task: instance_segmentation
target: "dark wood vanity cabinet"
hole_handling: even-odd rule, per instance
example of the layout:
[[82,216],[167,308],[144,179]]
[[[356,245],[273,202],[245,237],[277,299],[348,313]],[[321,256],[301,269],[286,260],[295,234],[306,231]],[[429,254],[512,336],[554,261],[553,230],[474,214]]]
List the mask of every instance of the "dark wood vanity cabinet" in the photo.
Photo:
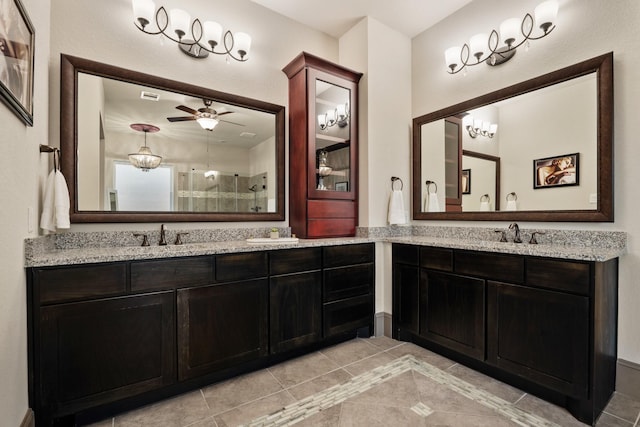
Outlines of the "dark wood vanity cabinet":
[[[393,244],[393,333],[395,338],[420,344],[522,388],[564,405],[581,421],[593,424],[610,399],[615,387],[617,304],[617,259],[601,262],[569,260],[398,244]],[[420,286],[416,290],[416,277]]]
[[289,220],[292,232],[300,237],[307,238],[354,236],[358,218],[358,83],[362,74],[303,52],[282,69],[289,79],[289,178]]
[[75,424],[78,414],[87,419],[96,408],[145,403],[272,363],[283,358],[355,336],[363,327],[372,332],[374,291],[373,274],[374,247],[374,243],[328,247],[315,247],[188,257],[52,267],[28,268],[29,399],[39,426]]

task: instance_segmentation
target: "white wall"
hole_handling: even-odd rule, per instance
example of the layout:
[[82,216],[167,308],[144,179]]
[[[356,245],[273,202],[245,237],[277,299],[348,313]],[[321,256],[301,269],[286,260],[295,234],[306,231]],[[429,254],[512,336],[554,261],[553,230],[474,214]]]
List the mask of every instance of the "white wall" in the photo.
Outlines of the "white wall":
[[[9,426],[19,426],[28,408],[27,386],[26,291],[23,239],[37,236],[39,199],[43,186],[44,177],[48,173],[52,155],[39,153],[39,143],[46,143],[49,123],[48,102],[49,3],[38,0],[22,0],[23,4],[36,32],[35,42],[34,127],[26,127],[4,104],[0,104],[0,144],[2,151],[0,158],[0,179],[2,183],[0,190],[3,206],[0,211],[0,273],[2,279],[0,290],[0,423]],[[28,221],[28,209],[33,209],[34,213]]]
[[[636,196],[636,184],[640,179],[640,172],[636,165],[640,159],[640,146],[636,142],[640,129],[640,123],[637,119],[638,101],[640,97],[640,81],[636,78],[640,64],[640,2],[633,0],[620,0],[613,2],[594,0],[561,0],[557,28],[547,38],[532,42],[528,52],[521,51],[509,63],[490,69],[485,66],[471,67],[466,77],[462,73],[452,76],[446,73],[443,57],[444,50],[451,45],[464,43],[471,35],[497,27],[503,19],[533,11],[539,1],[476,0],[442,22],[413,39],[413,92],[412,105],[412,116],[418,116],[581,61],[610,51],[614,52],[615,144],[615,222],[598,224],[584,223],[540,223],[520,224],[526,227],[546,227],[572,229],[622,230],[628,233],[628,253],[621,258],[619,272],[619,302],[618,357],[636,363],[640,363],[640,312],[637,308],[640,304],[640,288],[634,278],[640,276],[640,248],[636,242],[640,235],[640,222],[636,221],[640,203]],[[485,222],[474,225],[503,227],[507,224]],[[464,225],[452,222],[438,222],[437,225]]]
[[249,172],[250,176],[254,176],[260,173],[267,173],[267,190],[267,199],[277,199],[276,176],[276,169],[274,161],[269,161],[275,151],[275,138],[271,137],[249,150],[249,162],[250,168]]

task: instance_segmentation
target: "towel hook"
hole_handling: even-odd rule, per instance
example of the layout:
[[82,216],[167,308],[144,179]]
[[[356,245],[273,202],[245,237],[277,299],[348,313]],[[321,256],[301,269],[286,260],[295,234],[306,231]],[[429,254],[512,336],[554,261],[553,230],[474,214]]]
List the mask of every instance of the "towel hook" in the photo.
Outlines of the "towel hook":
[[490,202],[490,198],[489,194],[485,194],[480,197],[480,203],[485,202],[489,203]]
[[437,194],[437,184],[435,181],[427,180],[425,183],[427,187],[427,192],[428,194],[432,194],[430,191],[430,186],[432,183],[435,187],[434,195],[436,192]]
[[394,183],[397,181],[399,181],[401,185],[400,189],[402,192],[403,188],[403,181],[398,177],[392,176],[391,179],[391,184],[392,192],[394,189]]
[[[506,199],[508,201],[517,201],[517,194],[514,192],[512,192],[507,194]],[[510,200],[510,196],[512,197]]]

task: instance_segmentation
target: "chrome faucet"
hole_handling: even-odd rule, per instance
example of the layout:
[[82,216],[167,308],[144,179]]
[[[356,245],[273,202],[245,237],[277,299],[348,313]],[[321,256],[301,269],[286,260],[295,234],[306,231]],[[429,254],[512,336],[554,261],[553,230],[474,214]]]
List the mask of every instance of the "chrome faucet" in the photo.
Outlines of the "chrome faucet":
[[159,245],[162,246],[167,245],[167,243],[165,233],[165,228],[164,224],[161,224],[160,238]]
[[515,223],[510,224],[509,229],[511,230],[515,230],[515,233],[513,242],[516,243],[522,243],[520,232],[518,224],[514,222]]

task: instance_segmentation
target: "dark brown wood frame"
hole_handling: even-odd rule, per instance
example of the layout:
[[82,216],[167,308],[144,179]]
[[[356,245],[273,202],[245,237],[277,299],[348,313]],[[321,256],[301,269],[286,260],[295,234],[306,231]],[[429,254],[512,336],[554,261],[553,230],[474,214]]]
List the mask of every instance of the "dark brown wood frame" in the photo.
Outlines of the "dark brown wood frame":
[[[285,107],[274,104],[146,74],[85,59],[61,54],[61,78],[60,151],[61,169],[68,182],[71,204],[70,217],[71,223],[128,222],[179,222],[198,221],[202,222],[243,221],[272,221],[285,220]],[[77,77],[80,72],[164,90],[172,91],[196,97],[212,99],[229,104],[275,114],[276,137],[277,209],[275,213],[255,213],[149,212],[82,211],[78,210],[77,192],[78,184],[76,151],[77,153]]]
[[[412,161],[413,173],[413,220],[462,220],[527,221],[594,222],[614,222],[613,144],[613,52],[605,54],[523,82],[413,119],[413,157]],[[569,210],[474,212],[421,212],[421,125],[519,95],[579,77],[593,72],[597,73],[598,108],[597,139],[597,190],[598,202],[596,210]]]

